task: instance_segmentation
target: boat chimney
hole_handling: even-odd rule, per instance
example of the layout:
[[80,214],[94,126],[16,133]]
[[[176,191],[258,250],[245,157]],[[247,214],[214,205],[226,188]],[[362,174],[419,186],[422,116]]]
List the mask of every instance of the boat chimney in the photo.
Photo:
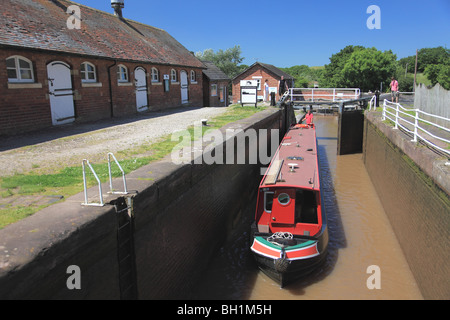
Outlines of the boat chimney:
[[111,0],[111,6],[114,10],[114,15],[120,18],[122,18],[122,10],[124,7],[124,0]]

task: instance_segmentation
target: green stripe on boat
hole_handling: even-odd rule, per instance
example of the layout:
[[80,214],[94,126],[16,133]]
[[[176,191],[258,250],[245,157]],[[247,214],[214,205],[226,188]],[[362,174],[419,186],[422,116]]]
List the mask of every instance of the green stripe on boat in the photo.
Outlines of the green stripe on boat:
[[[294,250],[312,245],[318,241],[310,240],[303,243],[285,248],[285,251],[289,251]],[[281,249],[280,247],[276,245],[271,243],[265,239],[261,237],[255,237],[259,242],[265,245],[274,249],[280,250]]]

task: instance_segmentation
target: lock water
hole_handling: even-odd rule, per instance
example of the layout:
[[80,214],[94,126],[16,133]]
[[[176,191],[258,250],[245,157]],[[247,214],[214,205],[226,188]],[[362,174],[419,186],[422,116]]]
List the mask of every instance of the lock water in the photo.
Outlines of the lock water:
[[[315,119],[319,148],[319,157],[325,205],[327,211],[330,240],[327,259],[324,265],[310,276],[283,289],[257,269],[249,249],[250,245],[249,229],[255,209],[255,199],[249,199],[250,206],[242,216],[241,222],[229,236],[226,244],[222,247],[205,275],[200,281],[192,298],[197,299],[246,300],[337,299],[423,299],[421,294],[365,168],[361,154],[336,156],[338,120],[336,116],[325,116],[317,115]],[[380,289],[369,289],[368,284],[374,283],[378,282]],[[370,266],[379,266],[379,273],[368,270]]]

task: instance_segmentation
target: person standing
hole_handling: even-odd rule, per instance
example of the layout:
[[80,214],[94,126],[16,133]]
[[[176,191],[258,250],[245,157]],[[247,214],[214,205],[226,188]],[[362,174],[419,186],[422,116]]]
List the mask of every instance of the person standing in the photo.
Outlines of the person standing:
[[268,102],[269,100],[269,88],[268,81],[266,78],[264,86],[264,102]]
[[394,102],[398,103],[399,93],[398,94],[399,86],[398,81],[393,77],[392,76],[390,85],[392,100],[393,103],[394,101],[394,97],[396,101]]
[[280,85],[279,84],[279,89],[280,99],[283,95],[289,88],[287,84],[286,80],[284,80],[284,76],[281,76]]

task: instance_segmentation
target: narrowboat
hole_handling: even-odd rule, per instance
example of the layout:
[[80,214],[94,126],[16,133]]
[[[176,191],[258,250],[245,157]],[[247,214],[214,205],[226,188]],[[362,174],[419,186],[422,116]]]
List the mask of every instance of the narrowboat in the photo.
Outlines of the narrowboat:
[[314,123],[310,125],[298,124],[291,127],[282,140],[259,186],[255,219],[251,228],[251,250],[260,269],[283,287],[316,270],[320,263],[324,261],[327,252],[328,240],[327,218],[320,183],[320,178],[316,132]]

